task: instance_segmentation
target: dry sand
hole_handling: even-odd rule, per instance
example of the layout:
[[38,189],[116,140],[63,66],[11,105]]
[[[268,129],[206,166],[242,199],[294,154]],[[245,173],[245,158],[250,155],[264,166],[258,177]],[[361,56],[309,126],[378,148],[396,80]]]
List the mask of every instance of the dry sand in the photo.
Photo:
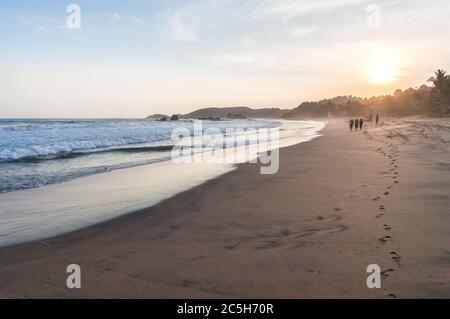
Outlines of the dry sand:
[[[234,171],[163,202],[158,205],[118,219],[49,240],[0,249],[0,297],[75,298],[299,298],[450,298],[450,172],[449,123],[442,120],[389,120],[385,125],[362,132],[348,133],[346,122],[335,120],[329,123],[322,136],[312,141],[281,150],[280,172],[275,175],[260,175],[258,165],[244,164]],[[66,265],[76,263],[82,267],[82,289],[66,289]],[[366,267],[370,264],[379,264],[383,270],[382,289],[368,289],[366,285]]]

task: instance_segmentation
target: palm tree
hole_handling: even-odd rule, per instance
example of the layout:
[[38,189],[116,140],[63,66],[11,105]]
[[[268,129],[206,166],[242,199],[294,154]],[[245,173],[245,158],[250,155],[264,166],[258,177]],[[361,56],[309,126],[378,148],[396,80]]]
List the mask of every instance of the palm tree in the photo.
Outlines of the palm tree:
[[450,107],[450,75],[447,75],[446,77],[444,86],[446,99],[446,104],[444,110],[444,114],[445,116],[447,112],[449,107]]
[[433,84],[434,86],[433,93],[435,93],[438,101],[439,106],[443,107],[445,111],[447,107],[444,104],[448,104],[450,95],[449,84],[448,85],[449,79],[449,77],[445,71],[441,69],[439,69],[434,73],[436,74],[427,81],[434,83]]

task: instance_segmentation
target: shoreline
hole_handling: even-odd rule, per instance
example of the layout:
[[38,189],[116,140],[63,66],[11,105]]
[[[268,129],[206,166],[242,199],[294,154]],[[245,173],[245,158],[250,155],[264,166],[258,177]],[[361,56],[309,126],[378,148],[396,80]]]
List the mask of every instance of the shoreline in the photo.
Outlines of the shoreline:
[[[62,183],[51,184],[41,187],[0,194],[0,218],[3,222],[0,226],[0,248],[40,240],[48,239],[113,219],[120,216],[153,206],[162,201],[235,169],[237,164],[250,161],[259,152],[263,152],[274,146],[266,143],[263,136],[261,142],[247,147],[237,147],[211,158],[208,152],[200,153],[203,158],[197,159],[197,154],[176,159],[108,171],[78,178]],[[308,121],[282,121],[280,127],[283,133],[278,146],[282,148],[308,141],[319,136],[326,122]]]
[[[446,248],[450,242],[446,226],[439,218],[445,217],[444,207],[448,200],[448,177],[432,169],[420,182],[430,181],[433,199],[422,196],[410,171],[430,169],[417,164],[410,154],[415,145],[406,144],[402,126],[392,133],[389,126],[377,129],[369,128],[368,132],[348,133],[344,121],[334,120],[321,133],[322,137],[280,150],[280,172],[275,175],[259,176],[259,165],[239,164],[237,169],[165,200],[154,206],[48,240],[16,245],[0,249],[0,297],[123,298],[348,298],[401,298],[446,297],[450,295]],[[65,266],[79,262],[83,273],[83,289],[70,290],[65,287]],[[366,266],[378,262],[383,269],[383,289],[370,290],[365,286]],[[428,206],[431,216],[424,217],[420,210]],[[435,153],[424,159],[437,161]],[[415,238],[419,229],[426,238]],[[415,198],[408,199],[411,193],[417,194]],[[448,154],[442,154],[442,164]]]

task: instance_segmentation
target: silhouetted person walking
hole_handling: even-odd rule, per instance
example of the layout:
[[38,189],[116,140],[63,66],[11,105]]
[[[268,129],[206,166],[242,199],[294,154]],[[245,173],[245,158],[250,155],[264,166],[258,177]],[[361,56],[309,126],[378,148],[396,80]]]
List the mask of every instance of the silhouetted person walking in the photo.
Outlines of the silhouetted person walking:
[[377,114],[376,117],[376,125],[380,124],[379,123],[379,114]]
[[352,118],[349,122],[350,131],[352,132],[353,131],[354,121]]
[[360,131],[361,130],[363,129],[364,120],[362,117],[359,122]]
[[355,131],[357,131],[359,127],[359,120],[357,119],[355,119]]

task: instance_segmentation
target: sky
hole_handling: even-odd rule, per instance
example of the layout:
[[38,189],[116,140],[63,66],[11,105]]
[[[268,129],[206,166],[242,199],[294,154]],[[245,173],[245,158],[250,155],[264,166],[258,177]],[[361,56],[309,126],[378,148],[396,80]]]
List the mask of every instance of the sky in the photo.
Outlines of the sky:
[[[39,0],[17,0],[0,2],[0,118],[141,117],[156,113],[170,114],[187,113],[201,107],[218,106],[237,106],[294,108],[304,101],[321,99],[341,95],[370,96],[393,93],[396,88],[404,89],[423,85],[438,67],[450,70],[450,0],[398,0],[175,0]],[[80,19],[68,8],[72,4],[78,5]]]

